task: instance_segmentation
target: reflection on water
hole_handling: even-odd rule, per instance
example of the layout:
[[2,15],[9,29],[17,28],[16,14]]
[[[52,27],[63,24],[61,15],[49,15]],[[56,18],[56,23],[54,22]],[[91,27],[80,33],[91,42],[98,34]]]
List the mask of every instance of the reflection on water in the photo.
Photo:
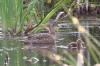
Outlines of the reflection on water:
[[77,66],[83,66],[84,62],[83,55],[84,57],[83,50],[82,48],[78,51],[77,56]]
[[[39,45],[34,45],[30,46],[29,45],[30,49],[27,49],[23,48],[23,42],[19,41],[22,39],[20,38],[15,39],[13,38],[4,38],[0,39],[0,61],[1,59],[0,65],[5,66],[68,66],[66,65],[75,66],[80,66],[85,65],[83,66],[88,66],[90,65],[86,62],[92,63],[92,64],[93,66],[95,63],[95,62],[93,63],[92,62],[92,58],[89,58],[92,56],[88,55],[87,47],[82,49],[69,49],[66,47],[68,43],[73,42],[71,41],[76,41],[78,37],[78,34],[76,33],[72,33],[64,32],[66,33],[62,32],[58,32],[57,37],[58,35],[58,40],[57,38],[56,44],[51,44],[50,46],[46,45],[41,46]],[[96,35],[92,33],[95,37],[100,38],[100,36],[98,32],[96,32],[97,33],[96,36],[95,36]]]
[[[62,65],[67,66],[67,63],[63,62],[62,57],[59,53],[60,52],[56,49],[58,49],[56,45],[54,44],[53,44],[50,46],[46,45],[46,46],[45,48],[43,44],[43,47],[39,46],[34,45],[36,46],[30,46],[30,49],[27,49],[23,48],[23,46],[22,42],[19,41],[14,39],[4,39],[0,41],[1,42],[0,45],[1,45],[0,48],[0,57],[2,60],[0,63],[1,65],[10,66],[16,66],[14,65],[18,66],[22,66],[20,65],[26,66],[30,66],[35,65],[42,66],[40,65],[45,66],[49,66],[54,65],[54,66],[58,65]],[[8,61],[8,55],[9,53],[9,58],[10,58]],[[61,49],[60,51],[62,52]],[[9,60],[9,65],[8,63]]]
[[7,66],[9,65],[9,58],[10,60],[9,55],[7,51],[5,57],[4,65]]

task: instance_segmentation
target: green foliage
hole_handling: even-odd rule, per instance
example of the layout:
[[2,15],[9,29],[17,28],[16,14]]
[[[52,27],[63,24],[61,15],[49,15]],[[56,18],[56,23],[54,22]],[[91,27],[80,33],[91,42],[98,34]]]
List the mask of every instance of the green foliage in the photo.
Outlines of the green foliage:
[[[36,29],[38,30],[37,28],[39,27],[36,26],[41,25],[47,23],[48,20],[54,15],[55,12],[56,12],[63,7],[64,4],[66,4],[66,1],[62,0],[56,3],[53,7],[50,12],[45,16],[44,11],[39,9],[39,10],[35,8],[35,12],[37,10],[36,14],[37,13],[37,15],[40,13],[43,13],[42,15],[36,16],[36,18],[40,17],[40,19],[39,20],[41,21],[39,23],[38,22],[36,22],[37,24],[35,27],[32,28],[36,28],[32,30],[32,33],[34,30],[36,30]],[[41,7],[41,9],[44,9],[44,8],[42,8],[43,6]],[[35,21],[37,21],[37,19]],[[41,1],[38,1],[41,2]],[[38,12],[41,11],[41,12]],[[44,5],[42,4],[42,5]],[[40,5],[39,5],[40,6]]]
[[[49,11],[45,17],[44,6],[45,8],[44,4],[45,6],[44,2],[46,1],[42,0],[38,1],[36,0],[32,0],[27,4],[25,4],[25,7],[27,8],[22,8],[24,7],[23,2],[23,0],[2,0],[4,1],[0,1],[1,5],[0,3],[1,7],[0,5],[0,11],[1,15],[2,23],[3,32],[6,33],[10,32],[12,34],[18,34],[23,33],[24,28],[23,30],[26,21],[30,19],[34,19],[34,22],[39,25],[41,24],[45,24],[55,12],[59,10],[63,5],[64,3],[65,5],[65,1],[64,0],[58,1],[55,3],[55,6],[52,6],[52,8],[50,12]],[[49,0],[47,3],[49,2],[50,4]]]
[[[72,11],[69,10],[67,6],[67,5],[71,5],[70,8],[72,8],[76,6],[76,1],[70,0],[46,0],[48,1],[44,0],[32,0],[27,4],[24,5],[23,2],[23,0],[0,0],[0,14],[2,22],[2,25],[3,31],[5,34],[9,32],[13,35],[15,34],[18,35],[16,34],[21,34],[21,35],[26,31],[24,31],[25,29],[24,28],[26,23],[28,23],[28,20],[33,19],[36,25],[36,26],[33,27],[33,24],[31,30],[32,32],[36,32],[38,31],[45,26],[45,22],[46,24],[50,18],[58,11],[60,10],[58,9],[63,9],[69,16],[73,21],[73,23],[73,24],[75,23],[76,27],[77,27],[78,30],[81,25],[76,25],[80,23],[76,23],[78,22],[79,22],[78,19],[74,22],[73,17],[70,13],[69,15],[68,9],[71,13],[73,10],[71,9]],[[98,47],[100,47],[100,42],[90,34],[89,35],[85,29],[81,28],[81,30],[83,29],[83,30],[85,34],[82,34],[84,39],[85,39],[86,43],[86,47],[87,49],[90,53],[92,57],[94,62],[96,63],[100,63],[100,58],[98,58],[98,56],[100,57],[99,49],[100,50]],[[19,61],[21,61],[25,64],[20,57],[22,57],[21,51],[20,50],[22,49],[17,50],[19,51],[13,52],[12,56],[11,54],[11,59],[14,59],[18,61],[15,62],[17,66],[18,66],[22,63]],[[66,50],[65,51],[65,56],[69,56],[67,57],[63,57],[65,58],[64,62],[71,64],[76,63],[76,61],[74,57]],[[6,45],[9,46],[8,43],[10,42],[6,42],[5,38],[4,41],[1,45],[3,45],[2,48],[5,45],[6,48]],[[57,21],[62,13],[60,12],[57,16],[55,20],[56,21]],[[18,46],[19,42],[13,44],[17,45],[15,46],[22,47],[20,46],[21,44]],[[91,2],[95,2],[100,0],[91,0]],[[11,65],[13,62],[13,60],[11,60]],[[4,55],[2,59],[4,60]],[[88,61],[87,57],[85,57],[86,59]],[[26,6],[25,7],[25,8],[22,7]],[[49,9],[46,8],[50,7],[49,8]],[[4,62],[0,63],[3,64],[3,63]],[[85,63],[89,64],[87,62]],[[33,55],[35,54],[34,52]],[[71,3],[73,4],[70,4]]]
[[29,12],[33,11],[34,12],[33,15],[36,16],[35,12],[33,8],[36,2],[36,0],[32,0],[30,4],[29,4],[27,9],[23,9],[24,4],[23,6],[23,0],[3,0],[1,1],[0,2],[1,4],[0,9],[2,22],[2,26],[4,33],[7,33],[8,31],[13,34],[16,33],[16,34],[20,32],[22,32],[25,22],[28,17],[28,16],[32,17],[31,14],[33,14]]

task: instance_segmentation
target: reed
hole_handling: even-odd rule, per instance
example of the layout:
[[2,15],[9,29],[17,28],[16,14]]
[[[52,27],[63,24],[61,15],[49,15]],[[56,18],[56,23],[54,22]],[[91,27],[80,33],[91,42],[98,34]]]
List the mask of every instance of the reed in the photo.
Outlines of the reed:
[[[5,34],[9,32],[12,36],[13,35],[23,34],[24,30],[25,30],[24,27],[25,23],[32,19],[35,20],[33,21],[37,24],[36,28],[38,25],[43,24],[45,24],[55,12],[59,10],[63,5],[63,4],[67,4],[65,2],[65,0],[57,1],[54,5],[50,11],[51,12],[46,13],[44,12],[45,8],[44,10],[45,5],[44,2],[46,1],[42,0],[41,1],[35,0],[29,0],[29,2],[24,5],[23,2],[25,0],[20,0],[14,1],[16,0],[12,1],[14,0],[2,0],[4,1],[0,1],[0,6],[1,4],[0,8],[1,8],[0,10],[2,23],[2,27],[3,31]],[[32,28],[33,32],[34,30]],[[31,25],[33,26],[32,23]],[[34,28],[36,27],[33,27]]]
[[[73,17],[71,16],[72,22],[73,22],[73,24],[77,27],[78,30],[80,33],[84,33],[82,34],[84,39],[85,39],[86,43],[85,44],[86,44],[86,47],[87,48],[86,51],[88,51],[89,53],[88,57],[84,57],[87,58],[86,61],[89,61],[85,63],[90,64],[88,66],[94,65],[92,63],[100,63],[100,61],[99,62],[100,58],[97,57],[100,57],[100,54],[99,51],[100,49],[98,47],[100,47],[100,45],[99,45],[100,42],[89,32],[89,30],[84,28],[85,27],[80,24],[79,20],[76,17]],[[91,57],[91,60],[89,59]],[[91,61],[92,60],[92,61]]]
[[[42,16],[40,15],[41,16],[36,16],[36,18],[40,18],[39,21],[39,22],[35,23],[38,25],[36,25],[32,28],[27,31],[25,31],[25,33],[32,32],[30,31],[35,32],[33,31],[37,29],[36,28],[40,25],[42,25],[48,22],[48,21],[54,14],[55,13],[60,9],[62,8],[65,3],[66,5],[66,1],[63,0],[59,1],[58,1],[50,11],[51,12],[48,12],[46,16],[44,13],[44,16],[45,17],[41,17],[43,16],[43,13]],[[44,11],[42,10],[41,10],[42,12]],[[37,14],[39,14],[38,11]],[[42,7],[42,9],[43,9],[43,8]],[[37,10],[37,9],[36,8],[36,10]],[[40,10],[39,9],[39,11],[40,11]]]
[[[99,52],[100,49],[98,47],[100,47],[99,43],[100,43],[99,40],[94,37],[89,31],[89,30],[87,29],[84,26],[82,26],[78,18],[77,17],[72,16],[72,11],[73,11],[73,9],[77,6],[77,3],[73,1],[73,4],[71,6],[73,6],[74,5],[74,7],[72,7],[72,8],[70,7],[71,9],[70,10],[67,8],[65,4],[63,6],[64,11],[67,13],[68,16],[70,17],[71,20],[71,19],[73,24],[77,28],[78,32],[82,33],[82,35],[86,42],[85,44],[86,45],[86,51],[88,55],[87,55],[87,57],[84,56],[84,54],[82,54],[83,55],[82,57],[84,57],[84,58],[82,58],[82,60],[79,61],[84,61],[82,62],[82,65],[86,63],[87,64],[87,66],[91,66],[96,63],[97,64],[97,63],[100,63],[100,61],[99,62],[100,58],[97,57],[100,57],[100,53]],[[87,62],[85,62],[84,58],[86,59]],[[93,60],[91,61],[91,60]],[[88,54],[89,53],[89,54]],[[72,56],[72,55],[71,55]],[[75,62],[76,63],[76,62]],[[84,63],[85,62],[85,63]],[[78,65],[77,65],[78,66]]]
[[[4,1],[0,1],[0,11],[1,15],[0,13],[1,19],[3,32],[6,33],[10,32],[10,34],[17,34],[18,33],[19,34],[20,32],[21,34],[24,29],[23,28],[25,24],[25,23],[29,17],[31,18],[33,14],[35,18],[36,16],[36,12],[35,14],[34,6],[36,2],[36,0],[30,0],[32,1],[28,4],[26,9],[22,8],[24,7],[23,0],[2,0]],[[38,23],[38,19],[36,18],[35,19]]]

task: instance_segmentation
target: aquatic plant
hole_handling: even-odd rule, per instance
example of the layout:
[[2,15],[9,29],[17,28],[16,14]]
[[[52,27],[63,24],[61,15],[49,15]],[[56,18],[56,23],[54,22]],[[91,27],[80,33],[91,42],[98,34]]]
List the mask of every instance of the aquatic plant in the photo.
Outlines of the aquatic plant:
[[1,1],[0,2],[1,6],[0,7],[1,11],[0,9],[1,16],[0,14],[1,18],[2,26],[2,29],[4,33],[8,33],[8,32],[12,35],[21,33],[23,30],[24,25],[26,20],[27,20],[28,16],[30,16],[31,18],[32,13],[31,15],[31,11],[34,11],[33,8],[36,2],[36,0],[32,0],[32,1],[29,5],[27,9],[22,8],[24,7],[23,0],[3,0]]
[[[99,43],[100,43],[98,40],[98,39],[95,38],[89,31],[90,30],[83,28],[85,27],[81,25],[79,21],[76,17],[71,17],[72,19],[73,24],[75,25],[80,33],[84,33],[82,34],[84,39],[85,39],[86,43],[85,42],[87,49],[86,49],[88,56],[87,60],[85,56],[85,60],[88,62],[86,62],[87,66],[91,66],[92,65],[91,62],[93,63],[100,63],[99,59],[100,61],[100,58],[97,57],[100,57],[99,48],[97,47],[100,47]],[[92,60],[93,61],[90,61],[89,57],[90,58],[91,56]],[[98,36],[99,36],[99,35],[98,34]]]
[[[75,56],[71,55],[71,53],[65,49],[60,51],[57,51],[56,53],[46,50],[43,49],[43,51],[40,49],[41,54],[45,54],[46,56],[43,61],[42,61],[44,65],[46,61],[45,59],[49,58],[50,59],[54,61],[53,63],[57,62],[55,63],[58,63],[53,65],[55,66],[61,65],[64,66],[71,65],[75,65],[80,61],[81,63],[81,65],[85,63],[86,63],[86,66],[92,66],[91,62],[92,63],[93,62],[93,64],[100,63],[100,58],[97,57],[100,57],[99,49],[100,45],[99,45],[100,43],[93,35],[89,33],[89,31],[84,28],[85,27],[81,25],[79,19],[76,17],[72,16],[72,12],[74,7],[73,6],[77,7],[76,6],[76,1],[67,0],[63,0],[57,1],[59,0],[53,0],[54,3],[50,10],[45,13],[45,2],[53,4],[51,0],[44,1],[46,0],[31,0],[27,5],[26,3],[24,8],[23,0],[1,0],[0,3],[0,16],[1,16],[3,32],[9,34],[9,32],[11,36],[14,35],[23,35],[24,33],[26,34],[30,32],[36,32],[40,29],[43,28],[48,21],[59,9],[63,9],[65,11],[72,21],[73,24],[77,29],[80,33],[85,33],[83,34],[82,34],[86,42],[86,47],[87,53],[89,53],[88,58],[86,57],[82,54],[78,53],[78,56],[81,61],[80,60],[76,61]],[[2,54],[0,55],[1,59],[5,59],[7,58],[1,55],[5,55],[5,52],[6,50],[7,51],[7,55],[6,53],[7,57],[9,53],[10,61],[10,63],[9,63],[11,66],[16,65],[18,66],[27,64],[34,65],[31,63],[34,63],[34,60],[33,55],[34,57],[38,57],[38,53],[37,55],[32,49],[32,51],[28,50],[23,50],[22,46],[21,48],[22,43],[16,40],[17,39],[13,40],[9,38],[6,40],[7,39],[3,39],[3,43],[1,40],[0,45],[0,51]],[[70,8],[66,7],[67,4],[69,4],[69,1],[74,3],[72,3]],[[41,66],[41,64],[37,63],[35,65]],[[59,15],[57,15],[57,17],[55,21],[59,18]],[[4,62],[0,62],[1,66]],[[91,61],[90,58],[91,56],[93,61]],[[36,25],[33,25],[33,23],[34,21]],[[44,56],[42,56],[38,58],[43,58]],[[63,53],[64,56],[63,57],[61,53]],[[7,47],[11,49],[4,48]],[[3,47],[3,50],[1,48]],[[46,7],[48,7],[47,5]],[[72,53],[74,53],[73,51]],[[52,53],[52,57],[51,55]],[[47,52],[44,52],[45,51]]]
[[[44,0],[43,1],[41,0],[42,1],[34,0],[29,0],[28,4],[27,1],[25,5],[23,4],[24,0],[20,0],[14,1],[16,0],[12,1],[14,0],[2,0],[4,1],[0,1],[0,5],[1,5],[0,7],[1,11],[0,9],[1,16],[0,14],[1,18],[3,32],[6,34],[7,32],[7,34],[10,33],[10,35],[19,35],[25,33],[23,32],[27,33],[35,28],[39,25],[41,24],[45,24],[55,12],[59,10],[63,5],[64,4],[67,2],[63,0],[56,2],[58,3],[55,3],[53,7],[50,11],[51,12],[46,13],[46,16],[44,10],[45,10],[44,7],[45,7]],[[35,24],[37,24],[34,28],[32,23],[34,20]],[[25,27],[25,24],[27,24],[27,28],[23,28]],[[39,2],[39,6],[38,4]]]

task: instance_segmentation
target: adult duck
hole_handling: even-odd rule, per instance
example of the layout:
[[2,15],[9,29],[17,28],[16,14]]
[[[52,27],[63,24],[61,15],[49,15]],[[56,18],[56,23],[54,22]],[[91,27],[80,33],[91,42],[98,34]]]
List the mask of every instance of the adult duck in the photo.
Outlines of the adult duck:
[[80,39],[77,39],[76,42],[72,42],[67,45],[67,46],[69,49],[73,49],[78,48],[78,49],[83,48],[83,46],[84,42]]
[[34,45],[38,45],[40,46],[47,45],[54,45],[56,40],[56,34],[54,28],[56,26],[57,26],[59,25],[55,22],[51,22],[47,24],[46,25],[46,29],[50,32],[46,33],[41,33],[35,34],[26,38],[24,42],[24,45],[32,45],[30,46]]

